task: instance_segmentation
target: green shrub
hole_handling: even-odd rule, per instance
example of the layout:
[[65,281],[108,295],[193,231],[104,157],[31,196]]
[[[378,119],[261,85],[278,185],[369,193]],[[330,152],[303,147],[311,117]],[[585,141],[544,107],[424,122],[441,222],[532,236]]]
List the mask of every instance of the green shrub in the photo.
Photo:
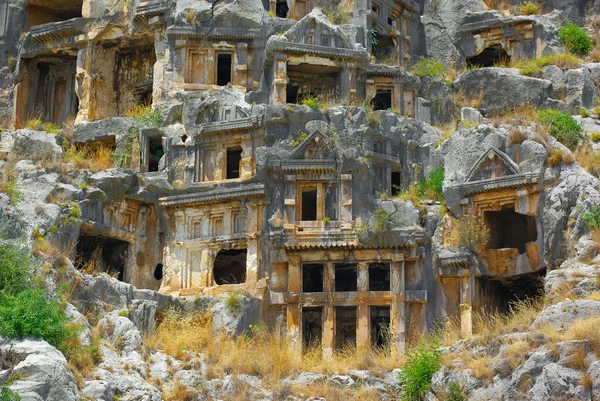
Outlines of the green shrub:
[[538,121],[547,127],[551,135],[555,137],[560,142],[571,150],[575,150],[582,136],[583,130],[579,123],[568,113],[550,109],[548,110],[542,110],[538,112]]
[[69,321],[67,316],[56,299],[47,300],[42,289],[27,289],[14,296],[6,297],[0,305],[0,335],[12,338],[29,337],[42,338],[60,350],[64,352],[66,343],[77,335],[77,329],[66,326]]
[[374,232],[378,233],[382,233],[388,231],[391,227],[391,215],[387,211],[380,207],[375,210],[375,214],[374,218],[373,227]]
[[302,100],[302,104],[311,108],[312,110],[317,111],[321,109],[321,105],[319,101],[318,97],[307,97]]
[[592,141],[596,142],[599,141],[600,141],[600,132],[592,132],[590,136],[591,136]]
[[12,391],[6,386],[11,384],[7,382],[7,385],[3,385],[0,389],[0,401],[21,401],[21,396],[16,393]]
[[31,259],[28,253],[13,245],[8,244],[0,246],[0,293],[7,295],[14,295],[30,287],[29,274]]
[[532,1],[524,1],[519,7],[519,14],[524,15],[534,15],[539,14],[541,6],[540,3]]
[[453,380],[448,382],[445,399],[443,400],[448,401],[467,401],[469,396],[469,392],[463,388],[465,387],[456,381]]
[[414,401],[421,400],[425,394],[429,391],[433,375],[441,366],[441,352],[438,348],[439,344],[436,342],[424,343],[413,349],[408,351],[406,355],[406,361],[402,369],[399,374],[399,380],[403,386],[400,392],[400,399],[408,401]]
[[228,294],[225,300],[225,304],[227,309],[230,313],[236,314],[241,312],[243,308],[243,306],[240,295],[237,293],[233,292]]
[[410,72],[420,77],[426,76],[430,76],[434,78],[441,79],[445,76],[446,70],[444,66],[438,61],[434,59],[428,59],[422,57],[419,62],[415,63],[410,69]]
[[559,30],[558,33],[566,48],[571,52],[578,55],[587,55],[593,47],[592,39],[591,38],[584,29],[571,22],[564,24]]
[[425,195],[428,192],[432,192],[435,196],[435,200],[442,201],[444,198],[442,187],[443,182],[445,177],[445,171],[443,166],[438,167],[429,174],[429,178],[421,182],[422,190]]
[[381,123],[381,118],[380,116],[377,112],[373,111],[369,111],[365,119],[365,122],[368,126],[373,127],[378,127]]
[[590,209],[592,210],[587,211],[582,214],[582,219],[586,225],[589,230],[595,230],[600,229],[600,206],[596,206]]
[[580,108],[579,111],[579,115],[582,117],[587,118],[585,117],[590,117],[590,114],[587,109],[583,108]]

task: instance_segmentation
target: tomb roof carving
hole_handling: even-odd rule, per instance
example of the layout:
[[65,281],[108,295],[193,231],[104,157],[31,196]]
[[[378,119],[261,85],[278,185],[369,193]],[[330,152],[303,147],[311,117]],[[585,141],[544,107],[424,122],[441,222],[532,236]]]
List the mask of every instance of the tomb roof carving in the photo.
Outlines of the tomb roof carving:
[[519,166],[505,153],[494,147],[490,147],[485,153],[481,155],[471,168],[467,176],[467,182],[478,181],[483,179],[498,178],[509,175],[519,174],[520,172]]
[[274,36],[270,37],[267,43],[267,51],[274,53],[281,52],[289,54],[310,55],[320,57],[327,57],[345,60],[366,61],[370,59],[368,52],[358,44],[353,44],[345,33],[338,27],[330,23],[326,16],[320,10],[315,9],[296,24],[281,36]]
[[259,129],[262,125],[262,119],[258,116],[253,116],[240,106],[227,106],[219,108],[216,112],[214,108],[207,105],[199,111],[197,122],[200,124],[199,135],[211,135],[225,132],[244,131]]
[[186,38],[201,39],[205,38],[212,39],[227,39],[250,40],[260,37],[260,29],[250,28],[244,29],[232,27],[218,27],[174,26],[166,29],[167,36],[170,38]]
[[148,19],[160,15],[165,14],[169,9],[170,5],[170,1],[166,0],[151,0],[137,6],[135,13],[135,20],[144,19]]
[[224,202],[249,197],[261,196],[265,194],[265,186],[261,184],[249,184],[247,185],[241,185],[235,188],[222,188],[189,194],[184,194],[165,197],[159,199],[160,205],[166,207],[173,206],[177,206],[205,204]]

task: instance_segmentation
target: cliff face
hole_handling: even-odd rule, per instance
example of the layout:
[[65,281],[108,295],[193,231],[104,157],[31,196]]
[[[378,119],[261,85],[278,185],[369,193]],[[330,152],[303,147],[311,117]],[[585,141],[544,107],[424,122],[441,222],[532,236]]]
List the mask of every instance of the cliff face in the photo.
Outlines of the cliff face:
[[[600,318],[600,71],[597,4],[574,2],[523,3],[438,1],[420,4],[411,0],[333,1],[152,0],[148,1],[73,0],[0,2],[0,168],[0,336],[0,391],[10,400],[75,400],[316,399],[405,399],[412,384],[401,380],[424,338],[437,337],[436,371],[414,398],[498,400],[593,399],[600,397],[600,340],[594,330]],[[20,324],[17,315],[36,316],[56,306],[55,318]]]

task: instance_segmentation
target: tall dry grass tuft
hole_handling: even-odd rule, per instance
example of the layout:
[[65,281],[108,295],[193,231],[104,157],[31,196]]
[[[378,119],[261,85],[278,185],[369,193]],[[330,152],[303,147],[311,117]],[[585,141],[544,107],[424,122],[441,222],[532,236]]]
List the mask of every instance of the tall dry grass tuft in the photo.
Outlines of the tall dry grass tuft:
[[600,330],[598,330],[600,323],[600,318],[591,318],[589,319],[583,319],[575,321],[564,333],[564,338],[570,340],[587,340],[597,356],[600,356]]
[[528,328],[543,308],[544,302],[540,299],[532,299],[519,302],[512,304],[508,313],[504,314],[497,311],[489,313],[476,313],[473,317],[473,331],[480,343],[487,343],[502,335],[523,331]]
[[71,144],[64,152],[63,160],[68,163],[72,163],[79,169],[87,169],[93,171],[100,171],[112,168],[114,167],[114,148],[108,145],[100,145],[92,147],[78,147]]
[[224,333],[212,333],[212,316],[207,312],[199,312],[191,314],[185,314],[175,311],[170,311],[165,313],[156,331],[146,336],[145,343],[152,348],[159,349],[172,356],[185,361],[190,355],[185,351],[192,351],[205,354],[209,361],[207,374],[209,378],[222,377],[230,372],[253,375],[259,377],[267,384],[275,386],[283,379],[297,372],[306,371],[326,373],[344,373],[352,369],[364,369],[388,371],[398,366],[401,361],[398,357],[384,350],[368,348],[345,348],[327,359],[322,359],[320,349],[312,349],[302,354],[298,352],[296,344],[292,344],[284,338],[272,332],[260,331],[236,338]]

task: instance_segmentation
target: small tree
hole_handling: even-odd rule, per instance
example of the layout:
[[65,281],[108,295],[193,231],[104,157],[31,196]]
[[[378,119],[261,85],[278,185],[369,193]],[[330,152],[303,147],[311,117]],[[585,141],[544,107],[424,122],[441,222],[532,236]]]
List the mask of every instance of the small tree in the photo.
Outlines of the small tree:
[[486,224],[482,215],[473,210],[469,210],[460,218],[455,220],[451,232],[451,242],[456,246],[461,247],[465,247],[475,252],[478,252],[486,246],[490,239],[490,231]]
[[438,342],[424,342],[417,347],[408,351],[406,357],[406,361],[402,369],[399,374],[399,381],[403,386],[400,392],[401,399],[405,401],[415,401],[422,400],[425,394],[429,391],[433,375],[441,366],[441,353]]

